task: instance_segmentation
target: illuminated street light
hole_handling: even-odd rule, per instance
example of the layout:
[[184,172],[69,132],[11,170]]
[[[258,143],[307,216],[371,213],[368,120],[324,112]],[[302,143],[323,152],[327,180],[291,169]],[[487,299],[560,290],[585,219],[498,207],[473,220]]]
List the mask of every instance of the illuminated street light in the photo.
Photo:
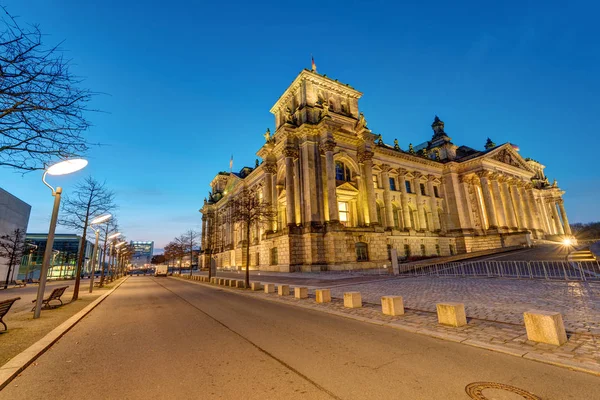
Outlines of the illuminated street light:
[[96,229],[93,225],[95,225],[109,221],[113,216],[110,214],[106,214],[97,217],[92,220],[89,226],[95,233],[95,243],[93,253],[93,258],[91,271],[90,282],[89,293],[93,293],[93,287],[98,254],[99,235],[100,229]]
[[45,251],[43,259],[40,278],[40,282],[38,288],[34,313],[34,320],[40,317],[42,303],[46,284],[47,276],[50,260],[52,256],[52,249],[59,210],[62,191],[61,187],[54,188],[45,181],[46,175],[56,176],[69,174],[82,169],[88,164],[88,161],[83,159],[73,159],[59,162],[47,168],[44,172],[42,177],[42,181],[47,187],[51,189],[54,199],[54,203]]
[[117,233],[112,234],[107,237],[108,240],[111,240],[116,238],[120,236],[122,234],[119,232],[115,232]]

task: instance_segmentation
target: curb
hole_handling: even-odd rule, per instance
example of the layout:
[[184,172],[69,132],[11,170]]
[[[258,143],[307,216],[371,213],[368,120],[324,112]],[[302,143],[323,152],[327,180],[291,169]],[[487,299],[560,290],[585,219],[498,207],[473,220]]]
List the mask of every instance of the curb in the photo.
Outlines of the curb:
[[[599,376],[600,376],[600,366],[586,366],[579,363],[566,360],[557,356],[549,355],[542,355],[524,350],[516,349],[498,344],[484,342],[474,339],[467,338],[457,335],[434,331],[426,328],[417,328],[399,324],[398,321],[386,322],[336,311],[319,308],[297,303],[286,303],[278,301],[277,297],[254,296],[244,291],[237,291],[230,287],[215,285],[204,282],[190,280],[183,278],[173,277],[193,284],[194,283],[217,290],[221,290],[226,289],[231,292],[261,300],[270,301],[315,311],[346,318],[379,326],[385,326],[390,328],[431,337],[442,340],[449,341],[504,354],[542,363]],[[251,293],[261,293],[259,291]]]
[[0,391],[5,387],[20,373],[24,370],[34,361],[51,347],[56,342],[74,326],[128,279],[126,276],[120,283],[110,290],[102,295],[76,314],[72,316],[35,343],[14,357],[5,364],[0,367]]

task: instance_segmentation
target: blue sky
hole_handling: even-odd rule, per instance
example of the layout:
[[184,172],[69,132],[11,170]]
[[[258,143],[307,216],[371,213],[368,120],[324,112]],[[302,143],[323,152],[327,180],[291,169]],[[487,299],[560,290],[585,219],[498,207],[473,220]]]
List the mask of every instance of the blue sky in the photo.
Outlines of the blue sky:
[[[88,133],[91,141],[104,144],[90,151],[88,169],[72,176],[51,178],[68,192],[86,173],[106,182],[117,194],[121,227],[130,240],[154,240],[158,249],[179,233],[201,226],[199,210],[215,172],[228,169],[229,157],[234,154],[234,169],[253,165],[266,128],[274,129],[270,108],[302,68],[310,68],[310,54],[314,55],[319,72],[349,84],[364,93],[359,105],[374,132],[381,133],[388,144],[397,137],[402,148],[430,139],[433,116],[439,114],[455,144],[482,148],[488,136],[497,143],[510,142],[520,145],[521,155],[541,161],[551,182],[555,177],[565,192],[566,209],[572,222],[599,221],[600,209],[597,204],[600,185],[596,156],[600,86],[597,17],[600,7],[596,2],[499,2],[492,6],[481,2],[358,2],[276,2],[118,1],[0,0],[23,23],[39,23],[49,45],[60,42],[88,87],[104,94],[96,97],[92,106],[105,112],[89,115],[95,126]],[[38,173],[22,176],[6,169],[0,171],[0,185],[33,206],[29,231],[47,231],[52,200]]]

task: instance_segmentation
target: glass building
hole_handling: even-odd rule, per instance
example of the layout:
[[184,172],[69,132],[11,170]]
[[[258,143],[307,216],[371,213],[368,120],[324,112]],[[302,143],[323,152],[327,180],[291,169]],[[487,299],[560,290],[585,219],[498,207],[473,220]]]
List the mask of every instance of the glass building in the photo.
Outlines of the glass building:
[[[77,263],[81,240],[81,236],[72,234],[55,234],[52,257],[50,263],[47,277],[50,279],[63,279],[75,277]],[[25,241],[30,244],[29,250],[23,258],[19,270],[18,279],[39,279],[42,264],[47,242],[48,234],[27,233]],[[91,241],[85,240],[84,261],[82,271],[82,275],[88,275],[90,271],[94,245]],[[100,245],[98,252],[101,258],[102,253],[102,249]]]
[[130,244],[135,250],[132,260],[132,264],[137,267],[142,267],[151,264],[153,254],[154,242],[152,241],[131,241]]

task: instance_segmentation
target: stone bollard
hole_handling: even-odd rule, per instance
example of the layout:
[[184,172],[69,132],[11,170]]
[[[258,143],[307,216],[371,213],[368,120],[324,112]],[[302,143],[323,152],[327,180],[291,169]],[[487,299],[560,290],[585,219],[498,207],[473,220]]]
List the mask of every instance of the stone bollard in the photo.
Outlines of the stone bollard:
[[275,285],[271,283],[266,283],[264,286],[264,292],[267,293],[274,293],[275,291]]
[[319,303],[326,303],[331,302],[331,294],[330,289],[316,289],[315,292],[316,298],[316,302]]
[[217,278],[215,277],[211,277],[210,283],[215,284],[217,283]]
[[244,280],[239,280],[237,281],[236,282],[236,287],[239,288],[246,288],[246,285]]
[[524,321],[527,334],[528,340],[560,346],[568,341],[562,318],[561,313],[538,310],[531,310],[524,313]]
[[218,284],[223,286],[224,284],[225,286],[225,280],[224,278],[220,278],[218,281]]
[[362,301],[360,292],[345,292],[344,295],[344,307],[349,308],[358,308],[362,307]]
[[463,303],[437,303],[436,305],[438,318],[438,322],[441,324],[450,326],[457,327],[463,326],[467,324],[465,311]]
[[386,315],[395,316],[402,315],[405,313],[404,309],[403,300],[402,296],[381,296],[382,309],[382,313]]
[[250,289],[253,291],[257,291],[262,289],[262,286],[260,282],[250,282]]
[[294,294],[295,298],[300,299],[308,298],[308,289],[305,287],[295,287],[294,290]]
[[234,279],[231,279],[229,282],[229,286],[232,287],[237,287],[237,283],[238,281]]
[[278,295],[281,296],[287,296],[290,294],[289,285],[278,285]]

